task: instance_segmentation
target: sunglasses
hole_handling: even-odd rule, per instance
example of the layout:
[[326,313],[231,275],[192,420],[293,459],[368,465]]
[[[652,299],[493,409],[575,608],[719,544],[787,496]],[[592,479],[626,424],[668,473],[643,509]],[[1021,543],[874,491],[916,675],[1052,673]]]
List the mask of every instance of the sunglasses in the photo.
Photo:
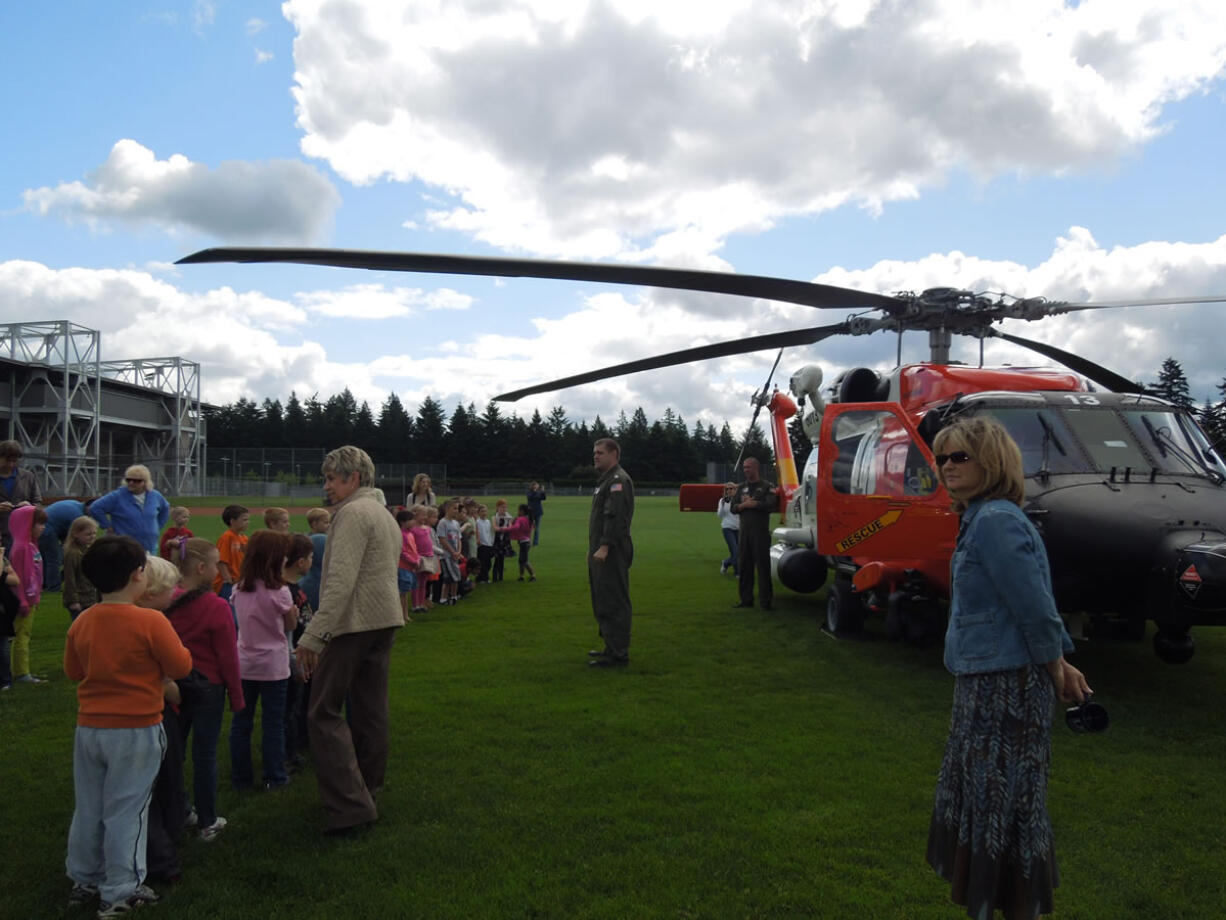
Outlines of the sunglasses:
[[142,478],[126,478],[124,482],[131,483],[142,483],[146,481]]
[[935,455],[935,460],[938,468],[944,466],[948,460],[958,465],[966,463],[973,459],[970,454],[964,451],[955,451],[950,453],[940,453]]

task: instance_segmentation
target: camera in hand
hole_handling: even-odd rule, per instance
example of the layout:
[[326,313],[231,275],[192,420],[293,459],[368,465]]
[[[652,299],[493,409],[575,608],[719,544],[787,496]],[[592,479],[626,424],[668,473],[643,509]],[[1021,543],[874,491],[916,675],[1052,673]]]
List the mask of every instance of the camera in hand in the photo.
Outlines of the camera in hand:
[[1110,719],[1106,708],[1099,703],[1093,701],[1091,695],[1087,695],[1084,701],[1066,709],[1066,723],[1070,729],[1076,733],[1098,733],[1104,731],[1108,728]]

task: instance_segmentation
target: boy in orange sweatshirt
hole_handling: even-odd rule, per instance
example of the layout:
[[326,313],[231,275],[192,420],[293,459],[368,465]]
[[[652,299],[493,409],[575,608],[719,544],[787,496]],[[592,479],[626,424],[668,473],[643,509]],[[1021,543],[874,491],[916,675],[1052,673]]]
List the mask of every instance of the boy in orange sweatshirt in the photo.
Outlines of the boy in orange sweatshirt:
[[191,671],[191,656],[161,612],[136,606],[133,602],[146,590],[145,547],[129,536],[106,536],[94,542],[81,560],[84,574],[100,591],[101,601],[82,613],[68,629],[63,666],[68,677],[78,683],[78,717],[74,743],[74,813],[69,833],[66,866],[73,885],[70,904],[86,904],[96,893],[101,899],[97,917],[103,920],[159,900],[159,896],[144,884],[148,810],[152,787],[167,744],[162,724],[163,678],[182,679]]

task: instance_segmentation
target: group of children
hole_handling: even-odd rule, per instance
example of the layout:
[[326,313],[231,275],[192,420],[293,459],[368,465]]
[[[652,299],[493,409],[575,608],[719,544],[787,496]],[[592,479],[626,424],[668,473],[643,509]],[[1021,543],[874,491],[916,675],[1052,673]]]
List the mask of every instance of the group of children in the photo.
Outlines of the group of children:
[[396,511],[396,519],[402,531],[402,547],[398,569],[398,580],[405,623],[412,622],[411,614],[427,611],[436,605],[453,606],[473,584],[503,581],[505,560],[518,552],[511,544],[518,545],[519,581],[536,581],[535,571],[528,560],[533,528],[526,505],[520,505],[518,517],[511,517],[506,500],[498,499],[493,519],[489,518],[487,506],[470,499],[449,499],[440,506],[418,504]]
[[[178,842],[185,828],[194,829],[202,840],[213,841],[228,824],[217,812],[219,742],[228,694],[230,703],[230,780],[236,790],[256,786],[251,747],[255,710],[262,705],[261,786],[271,790],[286,785],[307,748],[306,715],[309,685],[298,671],[293,649],[318,602],[320,569],[331,515],[325,508],[307,514],[311,535],[291,534],[287,509],[266,509],[263,529],[248,537],[250,510],[233,504],[221,513],[226,530],[215,544],[191,534],[189,509],[175,507],[155,557],[129,536],[98,536],[98,523],[89,516],[74,520],[65,539],[63,599],[72,619],[64,651],[64,672],[78,684],[78,718],[74,749],[75,810],[69,833],[67,865],[74,905],[99,899],[98,918],[108,918],[160,899],[145,878],[178,879]],[[500,499],[491,519],[485,504],[453,498],[436,507],[419,504],[395,513],[403,534],[398,578],[405,621],[432,606],[456,604],[464,585],[503,581],[505,559],[518,554],[520,581],[536,579],[528,558],[533,529],[526,504],[513,517]],[[40,683],[28,666],[29,619],[40,598],[42,575],[37,542],[47,516],[37,507],[16,508],[8,523],[14,538],[11,565],[0,550],[0,600],[7,590],[18,613],[13,658],[18,681]],[[185,788],[185,754],[190,749],[193,769],[190,796]]]
[[[331,520],[326,509],[315,509],[308,517],[313,535],[289,534],[289,512],[282,508],[265,511],[265,528],[248,537],[249,510],[233,504],[222,513],[227,529],[217,544],[192,536],[187,509],[176,509],[155,557],[128,536],[97,537],[97,526],[72,525],[65,555],[66,596],[73,618],[65,645],[64,672],[78,683],[78,725],[74,751],[75,812],[69,834],[67,869],[73,884],[69,902],[80,905],[99,898],[99,918],[114,917],[160,898],[145,882],[147,877],[179,878],[178,841],[185,828],[195,829],[203,841],[213,841],[228,824],[217,812],[218,774],[217,755],[227,693],[233,713],[230,729],[231,784],[238,790],[255,786],[251,747],[255,709],[262,705],[262,785],[267,790],[284,786],[306,748],[306,711],[310,685],[298,673],[291,649],[313,612],[304,587]],[[189,740],[193,767],[191,795],[184,788],[184,759]]]

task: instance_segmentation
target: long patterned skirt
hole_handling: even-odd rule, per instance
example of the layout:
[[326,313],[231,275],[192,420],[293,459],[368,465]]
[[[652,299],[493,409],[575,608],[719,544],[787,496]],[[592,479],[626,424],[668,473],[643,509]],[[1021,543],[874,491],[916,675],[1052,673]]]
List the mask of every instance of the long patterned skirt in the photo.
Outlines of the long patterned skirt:
[[1041,665],[1017,670],[960,676],[956,680],[949,736],[936,789],[926,858],[939,875],[951,882],[953,901],[966,906],[970,918],[991,920],[994,910],[1002,910],[1007,920],[1029,920],[1052,911],[1052,891],[1059,881],[1045,799],[1050,766],[1050,732],[1055,693],[1049,675]]

